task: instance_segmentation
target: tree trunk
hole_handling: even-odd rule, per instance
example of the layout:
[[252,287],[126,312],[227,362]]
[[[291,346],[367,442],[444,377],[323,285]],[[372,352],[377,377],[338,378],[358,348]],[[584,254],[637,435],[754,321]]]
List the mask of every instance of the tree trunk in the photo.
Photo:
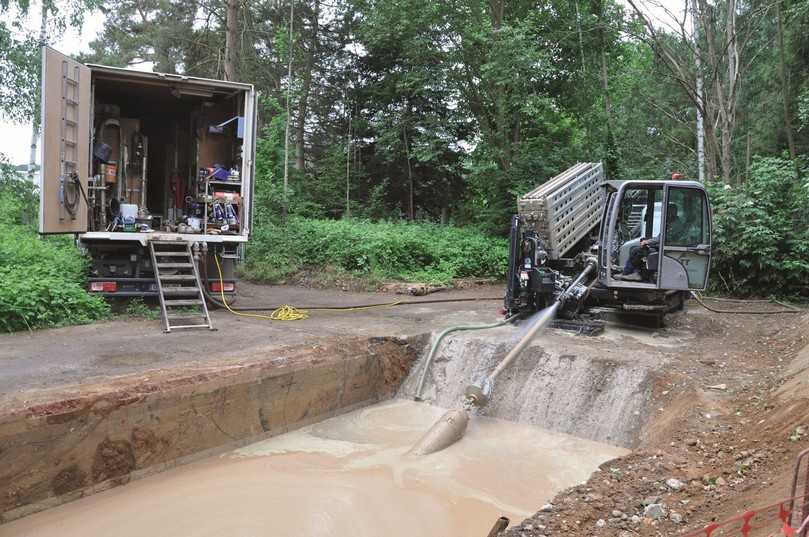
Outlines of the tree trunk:
[[707,143],[705,146],[705,163],[708,181],[712,181],[717,179],[719,175],[718,165],[717,160],[719,152],[716,133],[713,127],[715,123],[715,115],[712,104],[707,99],[703,99],[703,103],[705,111],[703,122],[705,136]]
[[606,137],[605,141],[606,153],[606,172],[608,178],[614,178],[617,173],[617,159],[611,110],[611,103],[609,91],[609,78],[607,56],[607,46],[606,31],[604,17],[604,4],[602,0],[597,0],[591,4],[592,11],[598,17],[598,45],[600,50],[601,78],[606,126]]
[[406,122],[403,126],[403,138],[406,155],[409,190],[408,213],[408,217],[410,221],[414,221],[414,184],[413,179],[408,137],[407,134],[407,126]]
[[288,195],[289,171],[289,143],[290,135],[291,111],[290,107],[291,103],[291,91],[293,67],[292,41],[294,26],[294,0],[290,0],[290,6],[288,36],[289,41],[286,98],[286,104],[285,108],[286,116],[285,127],[284,150],[283,185],[282,214],[282,219],[285,224],[289,213]]
[[578,0],[573,0],[574,5],[575,7],[576,23],[578,38],[581,66],[582,72],[586,71],[586,66],[584,49],[582,27],[581,29],[580,11],[579,4]]
[[750,179],[751,159],[751,134],[749,128],[748,128],[746,140],[746,156],[745,160],[746,166],[745,178],[748,183]]
[[790,158],[794,160],[797,154],[791,122],[791,118],[789,102],[790,96],[789,85],[785,61],[785,52],[783,28],[783,17],[781,5],[782,0],[776,0],[775,4],[777,19],[777,34],[779,50],[779,72],[782,91],[782,97],[784,129],[786,134]]
[[704,80],[702,70],[702,62],[700,46],[699,19],[698,19],[696,2],[692,2],[692,19],[694,38],[694,61],[696,73],[696,120],[697,162],[698,179],[701,183],[705,181],[705,141],[704,118],[705,103],[704,96]]
[[347,140],[346,155],[346,173],[345,196],[345,216],[349,219],[351,215],[350,208],[350,166],[352,151],[351,116],[349,112],[348,123],[348,128],[346,140]]
[[237,22],[238,14],[238,0],[226,0],[226,36],[224,66],[224,75],[226,80],[235,81],[237,77],[236,70],[236,52],[238,40]]
[[731,184],[732,178],[732,170],[733,166],[732,157],[732,133],[727,128],[723,128],[721,134],[721,157],[722,177],[724,184]]
[[300,171],[304,170],[305,166],[305,127],[307,118],[309,97],[310,93],[313,72],[318,45],[319,33],[319,12],[320,0],[315,0],[312,13],[310,42],[303,73],[302,74],[302,85],[298,105],[298,111],[296,123],[296,135],[295,139],[296,147],[296,155],[295,168]]
[[[32,129],[28,170],[28,178],[33,183],[35,173],[38,141],[40,133],[40,113],[35,112],[32,119]],[[40,47],[45,47],[47,40],[47,34],[48,4],[43,2],[42,6],[40,32],[39,37],[39,43]]]

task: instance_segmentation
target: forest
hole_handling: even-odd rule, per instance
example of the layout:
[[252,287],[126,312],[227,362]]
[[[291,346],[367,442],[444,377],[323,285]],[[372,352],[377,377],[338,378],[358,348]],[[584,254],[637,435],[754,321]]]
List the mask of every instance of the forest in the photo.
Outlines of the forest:
[[[708,184],[714,208],[715,226],[712,286],[721,293],[794,295],[809,293],[809,0],[555,0],[551,1],[505,0],[135,0],[46,2],[39,35],[5,16],[0,27],[0,65],[7,74],[0,90],[0,109],[4,117],[37,125],[38,46],[68,26],[80,26],[87,13],[101,9],[106,21],[81,61],[249,82],[260,91],[260,130],[256,167],[258,230],[248,267],[267,261],[290,264],[299,248],[292,235],[307,229],[344,237],[348,227],[329,228],[329,221],[353,219],[353,234],[362,237],[368,222],[458,226],[501,249],[517,197],[578,161],[603,161],[610,179],[668,179],[673,172]],[[4,0],[0,5],[3,14],[28,12],[28,0]],[[431,274],[441,281],[464,272],[445,269],[463,262],[453,258]],[[361,252],[342,265],[347,270],[362,271]],[[485,276],[498,272],[502,265],[486,263]],[[418,235],[429,243],[430,229]]]
[[[283,182],[287,176],[289,211],[304,216],[396,218],[478,224],[493,232],[503,230],[516,197],[576,161],[603,160],[611,178],[667,178],[673,172],[736,186],[749,181],[755,157],[776,156],[795,161],[809,150],[809,3],[799,0],[662,2],[593,0],[534,1],[322,0],[281,2],[123,0],[103,3],[108,23],[84,60],[123,67],[151,61],[156,71],[249,81],[264,95],[260,177],[267,183],[265,203],[275,213],[284,209]],[[703,117],[703,175],[698,170],[697,113]]]

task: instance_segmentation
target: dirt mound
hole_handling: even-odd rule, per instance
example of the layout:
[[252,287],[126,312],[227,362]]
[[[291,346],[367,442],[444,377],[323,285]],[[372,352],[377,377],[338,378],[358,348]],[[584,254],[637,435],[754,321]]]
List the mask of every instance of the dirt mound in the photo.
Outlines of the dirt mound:
[[[559,493],[553,501],[534,516],[506,532],[509,537],[570,536],[647,536],[672,535],[789,497],[795,455],[809,444],[809,316],[786,315],[768,316],[713,314],[697,311],[679,319],[679,328],[693,328],[699,338],[671,364],[670,375],[656,388],[654,404],[659,413],[648,426],[640,449],[627,456],[604,464],[586,483]],[[778,530],[778,518],[770,517],[772,531]]]

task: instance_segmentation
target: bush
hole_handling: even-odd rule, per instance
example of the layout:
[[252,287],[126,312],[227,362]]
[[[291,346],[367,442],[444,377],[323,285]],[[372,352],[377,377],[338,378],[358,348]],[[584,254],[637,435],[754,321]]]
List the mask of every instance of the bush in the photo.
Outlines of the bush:
[[809,186],[798,181],[793,162],[785,159],[770,157],[756,159],[751,169],[751,180],[740,188],[714,184],[710,185],[714,216],[712,287],[721,292],[743,295],[788,295],[809,288]]
[[504,277],[507,260],[506,240],[489,237],[472,230],[432,224],[381,223],[353,220],[323,220],[292,217],[285,226],[268,223],[256,229],[247,248],[245,276],[252,279],[276,281],[302,269],[329,267],[368,277],[442,283],[460,277]]
[[101,297],[90,295],[84,288],[86,281],[86,260],[72,243],[70,237],[63,236],[40,238],[32,227],[32,215],[38,204],[38,199],[32,187],[0,162],[0,255],[0,328],[9,331],[42,327],[84,323],[106,317],[110,309]]
[[4,282],[0,288],[0,326],[7,331],[73,324],[80,324],[106,317],[110,308],[101,297],[91,295],[84,289],[86,261],[68,240],[40,238],[28,228],[18,225],[0,225],[0,281]]

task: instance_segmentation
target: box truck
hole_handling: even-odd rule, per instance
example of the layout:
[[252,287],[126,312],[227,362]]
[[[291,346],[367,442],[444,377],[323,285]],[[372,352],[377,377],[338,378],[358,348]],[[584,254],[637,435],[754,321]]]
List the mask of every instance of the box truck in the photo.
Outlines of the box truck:
[[[71,233],[90,256],[89,291],[109,297],[159,296],[167,331],[173,308],[182,308],[176,319],[190,307],[205,306],[201,291],[234,294],[236,283],[234,265],[250,235],[253,211],[255,135],[257,118],[255,89],[250,84],[163,73],[144,72],[79,62],[44,46],[42,81],[41,195],[39,229],[42,234]],[[179,326],[200,326],[192,322]]]

